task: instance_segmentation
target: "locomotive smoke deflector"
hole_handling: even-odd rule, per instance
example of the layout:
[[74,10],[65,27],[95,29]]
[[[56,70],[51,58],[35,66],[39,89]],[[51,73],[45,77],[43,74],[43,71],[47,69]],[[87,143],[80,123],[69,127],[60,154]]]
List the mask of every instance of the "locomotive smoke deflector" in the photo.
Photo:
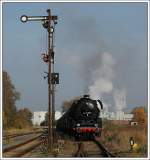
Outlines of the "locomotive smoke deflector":
[[97,100],[99,103],[101,107],[101,109],[103,109],[103,105],[101,101],[99,100]]

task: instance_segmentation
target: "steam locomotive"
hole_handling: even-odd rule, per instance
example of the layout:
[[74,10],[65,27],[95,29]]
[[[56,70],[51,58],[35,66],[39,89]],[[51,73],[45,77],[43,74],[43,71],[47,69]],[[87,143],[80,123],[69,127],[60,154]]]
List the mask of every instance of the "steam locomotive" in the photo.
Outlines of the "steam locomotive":
[[90,95],[84,95],[83,97],[78,100],[75,100],[69,109],[63,115],[60,119],[57,120],[56,129],[56,131],[60,132],[73,138],[77,141],[84,140],[84,141],[88,140],[92,140],[95,136],[99,136],[101,135],[102,125],[102,120],[100,117],[100,112],[102,108],[103,110],[103,105],[101,101],[99,100],[93,100],[88,96]]

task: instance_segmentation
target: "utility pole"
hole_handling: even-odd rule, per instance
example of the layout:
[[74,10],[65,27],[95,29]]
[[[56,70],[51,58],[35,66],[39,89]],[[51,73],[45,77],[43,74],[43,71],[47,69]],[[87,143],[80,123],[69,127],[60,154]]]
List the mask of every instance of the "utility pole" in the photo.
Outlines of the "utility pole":
[[[53,135],[53,139],[54,137],[53,141],[55,142],[55,133],[54,129],[55,121],[55,87],[56,83],[55,85],[55,80],[53,81],[54,83],[52,83],[52,118],[53,122],[51,123],[53,124],[52,127],[53,132],[54,130]],[[52,44],[51,42],[52,46],[52,74],[54,74],[54,31],[52,34]]]
[[52,83],[51,76],[51,52],[52,54],[51,47],[52,49],[51,44],[51,14],[50,10],[47,10],[48,16],[48,25],[47,29],[48,33],[48,61],[49,59],[48,68],[48,97],[49,101],[47,102],[49,102],[48,107],[48,143],[50,151],[52,151],[53,145],[53,129],[52,125],[53,127],[52,121],[53,123],[52,116],[52,86],[51,81]]
[[43,59],[48,65],[48,72],[46,77],[48,78],[48,149],[51,153],[53,151],[53,147],[54,139],[53,140],[54,133],[54,129],[55,111],[55,85],[58,84],[59,84],[59,75],[58,73],[54,73],[54,36],[54,28],[57,23],[56,20],[58,19],[57,16],[51,15],[51,10],[49,9],[48,8],[47,13],[49,15],[45,16],[27,16],[25,15],[21,16],[21,20],[22,22],[33,21],[41,21],[43,25],[44,28],[47,29],[48,35],[48,53],[44,54],[43,55]]

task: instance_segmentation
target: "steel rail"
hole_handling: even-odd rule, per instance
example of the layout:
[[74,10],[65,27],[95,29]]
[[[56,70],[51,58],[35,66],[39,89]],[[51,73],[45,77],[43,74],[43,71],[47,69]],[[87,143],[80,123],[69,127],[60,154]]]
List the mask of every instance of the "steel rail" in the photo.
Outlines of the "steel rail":
[[21,157],[26,154],[30,152],[41,144],[41,142],[37,142],[37,143],[21,151],[20,151],[11,157]]
[[21,143],[8,147],[4,149],[3,148],[3,153],[10,152],[12,150],[22,146],[31,142],[39,138],[41,135],[39,135],[35,137]]
[[[103,157],[117,157],[115,155],[111,153],[98,141],[94,138],[94,139],[91,141],[95,143],[100,150],[100,153],[99,154]],[[77,141],[78,149],[74,155],[76,157],[88,157],[88,153],[85,151],[84,150],[84,142],[82,141],[78,142]]]
[[103,157],[115,157],[115,155],[114,155],[107,150],[105,148],[100,142],[95,139],[91,140],[96,144],[101,151],[102,151],[101,154]]
[[35,132],[31,132],[19,134],[11,134],[3,136],[3,139],[12,138],[13,138],[17,137],[31,134],[42,133],[44,131],[37,131]]

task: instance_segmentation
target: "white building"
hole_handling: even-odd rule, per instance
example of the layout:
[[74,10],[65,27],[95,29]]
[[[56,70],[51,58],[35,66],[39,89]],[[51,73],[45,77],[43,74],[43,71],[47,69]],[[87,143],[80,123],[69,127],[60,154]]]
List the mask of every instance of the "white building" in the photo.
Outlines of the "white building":
[[62,115],[60,111],[56,111],[55,114],[55,120],[58,120]]
[[132,120],[133,116],[133,114],[127,114],[122,111],[111,112],[101,111],[100,117],[108,120],[126,120],[128,121]]
[[128,121],[132,120],[133,116],[133,114],[125,114],[124,116],[124,120],[128,120]]
[[120,110],[121,111],[117,111],[116,114],[116,120],[124,120],[124,112]]
[[[42,121],[43,122],[45,120],[45,116],[47,112],[45,111],[37,111],[33,113],[33,120],[32,118],[33,125],[40,125]],[[59,119],[62,115],[60,111],[56,111],[55,114],[55,120]]]
[[32,118],[33,125],[40,125],[41,122],[45,120],[45,116],[47,112],[45,111],[37,111],[33,113],[33,120]]

